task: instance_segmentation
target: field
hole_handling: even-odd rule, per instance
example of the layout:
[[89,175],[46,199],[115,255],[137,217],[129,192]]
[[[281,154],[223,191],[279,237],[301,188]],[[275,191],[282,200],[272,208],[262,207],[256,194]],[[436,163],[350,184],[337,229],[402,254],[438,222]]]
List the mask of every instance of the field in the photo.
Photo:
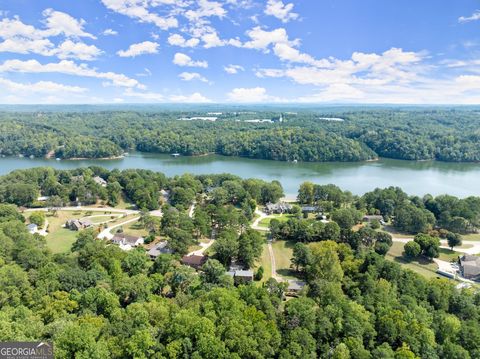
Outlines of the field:
[[276,265],[276,270],[277,274],[283,277],[289,278],[293,278],[294,271],[290,268],[293,251],[294,242],[288,241],[276,241],[272,243],[272,244]]
[[276,219],[280,221],[281,222],[285,222],[294,217],[294,215],[288,214],[273,214],[275,215],[271,215],[268,217],[263,219],[259,222],[259,226],[265,227],[269,227],[270,223],[270,222],[272,219]]
[[392,246],[386,256],[386,259],[390,260],[399,264],[405,269],[409,269],[428,278],[440,277],[436,272],[438,268],[437,264],[426,259],[420,258],[417,260],[409,260],[403,257],[403,253],[404,243],[394,242]]
[[271,267],[271,262],[267,244],[264,244],[262,254],[259,260],[255,269],[256,270],[259,266],[263,266],[264,270],[263,278],[262,278],[261,282],[264,282],[268,280],[272,276]]

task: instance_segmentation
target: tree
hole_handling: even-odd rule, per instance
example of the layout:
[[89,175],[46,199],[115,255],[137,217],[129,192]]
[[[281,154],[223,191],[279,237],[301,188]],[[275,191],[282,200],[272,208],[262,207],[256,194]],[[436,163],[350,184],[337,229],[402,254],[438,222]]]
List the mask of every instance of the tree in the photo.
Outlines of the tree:
[[310,263],[312,259],[312,255],[311,251],[308,246],[304,244],[299,242],[300,243],[296,243],[293,249],[293,255],[291,260],[292,264],[292,266],[294,266],[296,271],[304,272],[307,267]]
[[411,242],[407,242],[404,247],[404,252],[407,257],[411,258],[415,258],[419,256],[421,252],[422,251],[420,246],[417,242],[413,241],[409,241]]
[[417,244],[418,243],[421,249],[421,254],[428,258],[436,258],[439,256],[439,252],[440,242],[439,238],[428,235],[422,233],[415,235],[414,240]]
[[356,224],[360,222],[361,218],[361,212],[355,209],[351,208],[344,208],[335,210],[332,214],[332,220],[336,222],[342,229],[350,229]]
[[37,212],[32,212],[29,218],[30,222],[35,224],[41,227],[45,224],[45,214],[44,212],[36,211]]
[[447,240],[448,244],[452,251],[453,251],[453,248],[457,246],[461,246],[462,244],[462,237],[458,233],[454,233],[450,232],[447,235]]
[[215,253],[214,257],[221,263],[226,266],[229,266],[232,260],[237,257],[238,253],[239,244],[238,243],[238,237],[237,233],[233,230],[225,230],[220,233],[218,237],[212,246]]
[[221,278],[225,273],[225,268],[218,260],[212,259],[208,259],[206,263],[202,267],[202,272],[201,276],[203,281],[206,283],[214,284],[218,284],[221,282]]

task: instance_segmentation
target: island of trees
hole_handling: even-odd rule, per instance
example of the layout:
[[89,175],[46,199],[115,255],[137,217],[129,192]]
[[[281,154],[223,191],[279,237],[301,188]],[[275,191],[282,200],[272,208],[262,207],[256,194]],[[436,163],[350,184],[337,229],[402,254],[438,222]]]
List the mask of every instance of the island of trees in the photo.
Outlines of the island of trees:
[[[415,239],[406,251],[413,256],[437,257],[439,237],[456,237],[476,231],[480,220],[480,198],[470,197],[462,199],[451,196],[410,197],[399,188],[378,189],[358,197],[333,185],[301,184],[298,195],[299,205],[318,207],[329,219],[308,216],[295,204],[287,221],[271,219],[269,239],[275,241],[286,239],[295,242],[291,269],[306,285],[296,297],[285,300],[286,282],[264,277],[257,265],[265,245],[266,237],[251,227],[257,207],[280,201],[284,191],[279,183],[240,178],[228,174],[199,176],[185,175],[168,178],[162,174],[144,170],[108,171],[98,166],[67,171],[42,168],[15,171],[0,178],[0,341],[54,341],[56,358],[395,358],[480,358],[480,293],[475,289],[457,289],[454,282],[444,278],[427,279],[385,258],[393,239],[373,220],[367,225],[361,223],[363,217],[377,215],[400,231],[415,233]],[[71,204],[115,206],[126,199],[145,212],[142,220],[152,235],[167,239],[173,251],[151,260],[142,248],[124,251],[104,240],[99,240],[94,229],[81,230],[69,251],[55,254],[48,248],[44,237],[29,233],[25,225],[26,207],[39,208],[28,221],[42,223],[42,209],[58,210]],[[209,258],[198,270],[181,264],[180,259],[202,236],[216,237]],[[255,269],[257,282],[236,285],[226,272],[232,262]],[[161,209],[163,216],[157,219],[149,218],[148,211]],[[193,202],[195,206],[192,216],[188,213]],[[168,202],[161,195],[169,192]]]
[[153,111],[123,111],[117,110],[85,112],[72,112],[67,107],[61,111],[45,112],[0,112],[0,155],[9,156],[13,155],[66,158],[107,158],[121,156],[124,152],[137,151],[191,155],[217,154],[284,161],[359,161],[372,160],[381,157],[410,160],[435,160],[453,162],[475,162],[480,160],[479,132],[480,124],[478,112],[475,108],[427,108],[407,109],[370,108],[299,109],[295,112],[260,108],[253,111],[240,111],[227,108],[222,109],[215,121],[195,120],[195,116],[205,116],[209,112],[196,110],[186,112],[173,110]]

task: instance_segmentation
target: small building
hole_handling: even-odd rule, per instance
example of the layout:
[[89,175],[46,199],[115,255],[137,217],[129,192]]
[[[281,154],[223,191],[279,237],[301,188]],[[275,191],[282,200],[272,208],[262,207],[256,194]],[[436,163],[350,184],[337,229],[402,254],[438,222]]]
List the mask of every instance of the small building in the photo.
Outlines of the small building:
[[292,209],[292,205],[288,203],[284,202],[280,202],[278,203],[274,203],[276,204],[270,203],[266,204],[265,208],[265,212],[268,214],[279,214],[290,213]]
[[113,243],[119,245],[120,249],[125,250],[127,251],[144,243],[144,238],[130,235],[123,233],[116,233],[111,240]]
[[252,270],[236,270],[234,273],[234,281],[235,285],[238,285],[246,283],[253,282],[254,278],[254,274]]
[[147,254],[150,258],[150,259],[154,260],[162,254],[170,254],[174,252],[168,246],[168,241],[164,241],[157,244],[149,250],[148,249]]
[[459,258],[459,264],[460,272],[463,277],[467,279],[476,280],[480,279],[480,257],[473,255],[465,254]]
[[92,227],[93,225],[91,221],[87,219],[70,219],[65,223],[65,227],[71,230],[77,231],[88,228]]
[[32,234],[36,233],[38,230],[38,225],[34,223],[31,223],[26,226],[26,227],[29,233]]
[[183,257],[182,257],[180,261],[183,265],[189,266],[193,268],[198,269],[204,265],[208,258],[209,257],[202,255],[188,255]]
[[103,187],[106,187],[107,185],[107,181],[105,180],[99,176],[95,176],[94,178],[93,176],[93,181]]
[[307,284],[303,281],[297,280],[289,280],[288,282],[288,286],[286,291],[286,295],[293,296],[297,296],[299,292],[301,292],[305,286]]
[[51,196],[40,196],[36,199],[38,200],[36,201],[43,202],[47,201],[50,197]]

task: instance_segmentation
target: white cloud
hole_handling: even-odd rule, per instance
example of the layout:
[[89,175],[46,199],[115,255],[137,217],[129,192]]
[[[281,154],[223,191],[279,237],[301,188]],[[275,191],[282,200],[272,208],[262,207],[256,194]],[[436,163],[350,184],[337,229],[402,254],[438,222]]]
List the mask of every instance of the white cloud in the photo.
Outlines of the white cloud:
[[198,73],[192,72],[183,72],[179,74],[179,76],[183,81],[187,81],[198,80],[204,82],[208,82],[208,80],[203,76]]
[[155,42],[148,41],[144,41],[144,42],[130,45],[128,49],[126,50],[121,50],[116,53],[121,57],[135,57],[144,54],[153,54],[158,53],[158,50],[159,44]]
[[[84,20],[77,20],[67,14],[49,9],[42,12],[45,18],[44,22],[46,27],[44,30],[25,24],[17,17],[10,19],[5,18],[0,21],[0,38],[5,39],[0,44],[0,52],[8,52],[25,54],[32,53],[38,54],[44,56],[56,56],[62,59],[71,58],[90,61],[95,59],[103,52],[94,45],[88,45],[79,41],[74,42],[69,38],[88,37],[94,39],[96,38],[83,30]],[[61,35],[68,38],[56,47],[48,37],[55,37]]]
[[112,29],[109,28],[105,30],[104,29],[103,34],[105,36],[114,36],[118,35],[118,32]]
[[92,39],[96,39],[96,37],[89,33],[85,32],[83,28],[86,23],[83,19],[78,20],[74,18],[68,14],[58,11],[51,9],[45,9],[42,14],[45,18],[44,22],[46,26],[46,30],[44,32],[44,37],[63,35],[67,37],[88,37]]
[[194,47],[198,45],[200,41],[199,39],[195,38],[191,38],[187,40],[181,35],[177,34],[173,34],[168,37],[168,42],[170,45],[182,47]]
[[269,100],[270,97],[268,96],[265,88],[261,87],[256,87],[252,88],[235,88],[230,91],[227,95],[228,99],[233,102],[244,102],[248,103],[263,102]]
[[285,23],[291,20],[297,19],[299,15],[296,13],[292,12],[294,5],[293,3],[285,4],[280,0],[268,0],[267,5],[265,9],[265,14],[273,16],[279,19]]
[[169,100],[173,102],[190,103],[208,103],[212,102],[210,99],[197,92],[194,93],[190,95],[176,95],[170,96]]
[[224,71],[230,74],[236,74],[240,71],[245,71],[244,67],[243,67],[239,65],[235,65],[231,64],[227,66],[224,66]]
[[209,64],[205,61],[195,61],[189,56],[185,54],[181,53],[176,53],[174,56],[173,63],[179,66],[186,67],[184,66],[193,67],[198,67],[207,68]]
[[66,59],[70,58],[87,61],[91,61],[96,59],[103,52],[94,45],[87,45],[81,42],[74,42],[70,40],[66,40],[50,53],[54,54],[61,59]]
[[280,28],[270,31],[263,30],[260,26],[258,26],[246,32],[251,40],[247,42],[242,45],[246,48],[256,49],[261,50],[268,51],[268,47],[272,44],[278,44],[280,43],[294,45],[298,43],[298,40],[292,41],[289,40],[287,32],[284,28]]
[[76,76],[95,78],[109,81],[111,85],[123,87],[131,87],[144,88],[144,85],[140,84],[137,80],[130,78],[125,75],[112,72],[100,72],[95,69],[89,67],[85,64],[76,65],[73,61],[64,60],[57,63],[40,64],[37,60],[8,60],[0,65],[0,72],[38,73],[59,73]]
[[221,3],[215,1],[201,0],[197,0],[196,3],[199,7],[195,10],[189,10],[185,12],[184,16],[189,20],[194,22],[206,17],[211,17],[215,16],[216,17],[223,18],[227,13],[223,7]]
[[44,94],[61,93],[82,93],[88,90],[81,87],[64,85],[59,83],[48,81],[41,81],[33,83],[20,83],[16,82],[6,79],[0,77],[0,86],[11,92],[17,92],[22,94],[27,93],[40,93]]
[[468,17],[463,16],[459,17],[458,20],[461,23],[466,23],[468,22],[480,20],[480,10],[476,10],[471,16],[466,16]]
[[178,22],[175,17],[171,16],[162,17],[149,11],[149,4],[156,6],[160,4],[160,1],[137,0],[101,0],[104,5],[109,9],[116,12],[129,17],[134,18],[143,23],[152,23],[164,31],[178,26]]
[[133,91],[132,89],[128,89],[124,92],[124,96],[135,98],[143,102],[170,102],[193,103],[207,103],[212,102],[210,99],[197,92],[190,95],[172,95],[167,97],[162,94],[154,92],[143,92]]

